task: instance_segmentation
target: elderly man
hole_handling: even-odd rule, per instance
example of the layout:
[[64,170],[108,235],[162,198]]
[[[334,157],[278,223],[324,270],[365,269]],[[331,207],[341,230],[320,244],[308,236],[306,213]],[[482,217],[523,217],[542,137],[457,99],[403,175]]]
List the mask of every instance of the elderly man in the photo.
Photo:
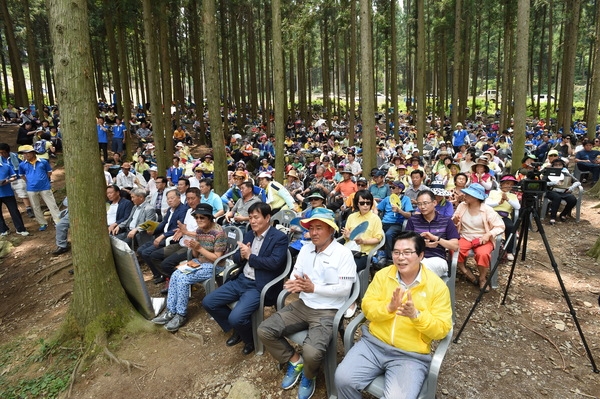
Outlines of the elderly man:
[[137,174],[131,173],[131,164],[128,162],[124,162],[121,167],[121,171],[117,175],[114,183],[128,193],[135,187],[139,187],[143,188],[147,184],[145,180],[141,174]]
[[139,245],[140,243],[136,236],[141,230],[138,226],[147,221],[156,221],[157,215],[152,205],[146,201],[147,197],[147,194],[145,190],[141,188],[134,188],[131,192],[131,200],[133,204],[133,207],[129,216],[126,220],[118,224],[111,233],[117,238],[127,243],[132,249],[135,241]]
[[419,169],[411,171],[410,175],[411,181],[411,185],[405,190],[405,195],[409,197],[413,206],[416,205],[416,200],[419,193],[423,191],[429,190],[429,187],[423,184],[424,172]]
[[228,222],[238,226],[244,226],[244,229],[249,220],[249,209],[255,202],[261,202],[261,199],[253,193],[254,186],[251,181],[244,181],[240,187],[242,196],[236,203],[232,209],[224,216]]
[[436,210],[437,201],[432,191],[427,190],[418,193],[416,205],[420,211],[407,220],[406,231],[413,231],[420,234],[425,240],[426,246],[425,251],[425,255],[422,262],[427,268],[441,277],[447,275],[448,269],[448,263],[446,254],[446,250],[457,251],[459,248],[458,242],[460,237],[456,227],[450,217],[440,215]]
[[188,206],[181,203],[179,195],[176,190],[172,189],[166,193],[167,201],[169,208],[161,223],[153,230],[147,230],[147,233],[154,236],[154,239],[147,242],[138,248],[137,252],[142,258],[153,273],[153,283],[158,284],[164,282],[166,278],[158,267],[153,264],[152,257],[153,251],[160,251],[165,247],[167,238],[171,238],[175,233],[178,228],[178,222],[183,222],[187,213]]
[[[286,283],[284,288],[292,293],[299,293],[299,299],[293,302],[264,321],[258,328],[258,334],[265,347],[280,364],[287,363],[287,371],[281,385],[283,389],[290,389],[301,379],[298,395],[299,399],[309,399],[315,391],[316,376],[333,333],[333,319],[337,311],[349,297],[352,283],[356,276],[356,268],[352,252],[334,239],[334,234],[338,230],[332,210],[317,207],[310,218],[301,220],[301,225],[309,231],[311,241],[303,246],[299,253],[291,278]],[[285,336],[306,329],[310,330],[304,342],[301,356],[287,341]]]
[[166,177],[162,176],[159,176],[154,179],[155,181],[156,190],[150,194],[150,203],[154,208],[157,215],[157,221],[160,222],[163,220],[163,216],[166,214],[169,207],[167,203],[167,198],[165,194],[167,190],[166,189],[168,183]]
[[[269,205],[258,201],[249,208],[251,230],[244,235],[243,241],[239,243],[239,250],[234,254],[233,261],[244,269],[233,279],[228,281],[203,299],[202,305],[225,332],[233,330],[233,334],[226,342],[226,346],[234,346],[243,340],[244,346],[242,353],[247,355],[253,352],[254,348],[251,316],[259,307],[261,292],[265,285],[271,281],[285,270],[287,258],[288,239],[285,234],[270,226],[271,222],[271,209]],[[266,304],[274,304],[278,294],[284,286],[276,283],[267,294]],[[234,309],[230,309],[228,304],[238,301]]]
[[403,232],[395,241],[392,254],[394,264],[378,272],[369,286],[362,301],[362,309],[370,324],[363,326],[361,339],[348,353],[336,370],[335,383],[338,388],[339,397],[343,399],[362,398],[361,391],[379,375],[385,375],[384,398],[417,398],[428,371],[431,360],[430,349],[431,340],[439,340],[446,336],[452,327],[452,311],[449,290],[442,280],[434,273],[421,265],[426,246],[424,238],[415,232]]
[[133,203],[129,200],[121,197],[119,187],[116,185],[109,185],[106,190],[106,195],[108,200],[107,217],[108,233],[112,235],[118,225],[126,221],[129,217],[133,207]]
[[45,231],[48,226],[40,204],[40,198],[44,200],[52,216],[53,221],[57,224],[60,219],[60,212],[51,189],[51,179],[52,169],[49,163],[45,160],[38,158],[35,151],[31,145],[25,145],[20,148],[19,153],[24,155],[25,161],[19,165],[19,174],[26,182],[27,192],[36,220],[40,224],[39,231]]

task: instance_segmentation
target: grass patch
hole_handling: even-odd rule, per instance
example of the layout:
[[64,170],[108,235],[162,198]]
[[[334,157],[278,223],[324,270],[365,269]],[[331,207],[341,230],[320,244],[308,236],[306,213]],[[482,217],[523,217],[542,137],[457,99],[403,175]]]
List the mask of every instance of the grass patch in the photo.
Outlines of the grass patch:
[[42,339],[36,342],[20,337],[0,347],[0,398],[6,399],[27,398],[56,398],[69,387],[71,374],[81,351],[78,347],[72,348],[60,346],[55,342],[46,341]]

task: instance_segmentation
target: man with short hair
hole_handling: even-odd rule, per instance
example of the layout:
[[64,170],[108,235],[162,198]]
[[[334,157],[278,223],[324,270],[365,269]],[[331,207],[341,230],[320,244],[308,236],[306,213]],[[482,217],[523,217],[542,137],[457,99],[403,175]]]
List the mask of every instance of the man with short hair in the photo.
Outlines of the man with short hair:
[[26,212],[28,217],[33,218],[35,217],[26,190],[26,182],[20,178],[19,171],[20,160],[17,154],[11,151],[11,147],[6,143],[0,143],[0,163],[10,164],[15,172],[17,178],[11,182],[11,186],[14,192],[16,198],[21,199],[26,207]]
[[129,216],[126,220],[118,224],[111,233],[117,238],[127,243],[133,249],[134,239],[139,246],[139,242],[137,239],[137,233],[141,231],[139,227],[142,224],[147,221],[155,221],[157,217],[156,213],[152,205],[146,201],[147,195],[148,195],[144,189],[140,188],[134,188],[131,192],[131,200],[133,204],[133,207]]
[[21,146],[19,153],[23,155],[25,159],[19,166],[19,175],[25,180],[27,188],[27,193],[35,215],[36,220],[40,225],[39,230],[44,232],[47,228],[47,223],[40,205],[40,198],[44,201],[50,212],[55,223],[60,220],[60,212],[56,203],[51,187],[51,179],[52,169],[49,163],[45,160],[38,158],[36,152],[31,145]]
[[[265,285],[281,274],[286,269],[288,240],[287,235],[270,226],[271,222],[271,208],[267,203],[258,202],[249,207],[250,223],[251,229],[244,236],[243,241],[238,243],[240,248],[233,256],[233,261],[244,269],[239,274],[206,296],[202,302],[203,306],[225,332],[233,330],[233,334],[226,342],[226,346],[234,346],[243,340],[244,346],[242,353],[247,354],[253,353],[254,349],[251,315],[259,308],[261,292]],[[274,304],[279,293],[283,287],[283,282],[273,285],[267,294],[265,305]],[[230,309],[228,305],[238,300],[234,310]]]
[[405,195],[409,197],[413,206],[415,206],[417,197],[420,192],[430,189],[426,185],[422,184],[424,176],[424,172],[419,169],[412,171],[410,175],[411,180],[412,184],[405,190]]
[[[10,157],[10,147],[5,143],[0,143],[0,207],[3,203],[8,210],[18,235],[27,236],[29,235],[25,228],[24,223],[19,210],[13,189],[12,190],[11,184],[19,178],[8,158]],[[6,224],[0,208],[0,234],[2,236],[7,236],[10,232],[9,228]]]
[[[309,231],[311,241],[302,246],[290,279],[285,283],[284,288],[292,293],[299,293],[299,298],[261,323],[258,329],[258,334],[266,349],[281,364],[287,364],[287,371],[281,385],[283,389],[291,389],[300,378],[299,399],[309,399],[315,391],[316,375],[333,334],[337,333],[333,328],[333,319],[336,313],[349,297],[353,281],[356,277],[356,267],[352,252],[334,239],[334,234],[338,229],[333,212],[325,208],[316,208],[310,218],[301,220],[301,225]],[[302,356],[287,341],[285,336],[307,329],[308,334],[302,346]]]
[[261,199],[253,193],[254,186],[251,181],[244,181],[240,187],[242,194],[242,198],[239,199],[234,206],[225,216],[227,221],[235,225],[244,226],[244,229],[249,220],[249,213],[248,213],[250,206],[257,202],[261,202]]
[[362,337],[351,349],[337,368],[335,375],[335,383],[338,388],[338,396],[342,399],[357,399],[362,398],[361,390],[371,383],[378,375],[385,375],[383,398],[417,398],[427,374],[431,360],[431,341],[443,339],[452,328],[452,310],[449,290],[441,279],[421,264],[426,246],[425,239],[415,232],[407,232],[400,233],[394,243],[392,255],[394,264],[377,272],[369,286],[362,301],[362,310],[370,323],[362,327]]
[[108,233],[113,234],[117,226],[127,220],[129,217],[133,207],[133,203],[129,200],[121,197],[119,187],[116,185],[111,185],[106,188],[106,194],[108,201],[107,217]]
[[181,203],[179,195],[176,190],[172,189],[166,192],[167,201],[169,208],[161,223],[153,230],[147,230],[146,233],[154,236],[154,240],[150,240],[138,248],[137,252],[142,258],[153,274],[153,283],[158,284],[163,282],[167,279],[162,273],[158,266],[153,263],[152,258],[153,252],[161,250],[165,247],[167,239],[173,237],[178,227],[178,222],[183,222],[187,213],[188,206]]
[[445,250],[458,251],[459,247],[458,243],[460,236],[455,225],[450,217],[440,215],[436,210],[437,201],[432,191],[427,190],[419,192],[416,204],[421,213],[415,213],[407,222],[406,231],[414,231],[420,234],[425,240],[426,245],[424,257],[422,261],[423,265],[441,277],[447,275],[448,271],[448,262]]
[[217,218],[225,213],[223,208],[223,204],[221,199],[213,190],[213,180],[210,178],[202,178],[199,183],[199,188],[201,195],[201,203],[206,203],[212,206],[213,210],[213,217]]
[[185,204],[186,202],[186,195],[187,191],[190,187],[190,183],[188,179],[186,178],[180,178],[178,182],[177,181],[176,189],[179,193],[181,202]]
[[583,149],[579,151],[575,154],[575,162],[577,163],[577,167],[582,171],[590,171],[592,174],[592,185],[594,185],[598,180],[600,176],[600,151],[593,150],[593,142],[586,139],[583,143]]
[[361,175],[362,173],[362,168],[359,162],[357,161],[356,160],[356,156],[354,152],[350,151],[349,150],[347,157],[348,161],[345,166],[351,168],[353,176],[357,177]]
[[391,195],[391,191],[389,185],[385,184],[385,180],[386,172],[382,170],[377,170],[373,176],[374,183],[369,187],[369,191],[370,191],[374,198],[376,203],[380,203],[383,199]]
[[404,194],[405,186],[401,181],[394,181],[390,186],[392,193],[381,201],[377,206],[377,209],[380,213],[382,220],[382,226],[385,233],[385,240],[386,259],[391,260],[391,253],[395,237],[402,232],[404,220],[410,219],[414,210],[410,199]]
[[135,174],[131,172],[131,164],[128,162],[124,162],[121,167],[121,171],[116,176],[115,184],[125,191],[129,192],[135,187],[144,187],[145,181],[141,175],[142,174]]
[[156,190],[151,195],[150,199],[150,203],[154,208],[157,215],[157,221],[161,222],[169,207],[167,203],[167,198],[165,194],[166,193],[167,181],[164,176],[159,176],[154,179],[155,180]]
[[172,159],[172,166],[168,168],[167,173],[167,179],[171,187],[172,186],[176,186],[180,178],[183,177],[184,171],[180,164],[180,158],[175,155]]

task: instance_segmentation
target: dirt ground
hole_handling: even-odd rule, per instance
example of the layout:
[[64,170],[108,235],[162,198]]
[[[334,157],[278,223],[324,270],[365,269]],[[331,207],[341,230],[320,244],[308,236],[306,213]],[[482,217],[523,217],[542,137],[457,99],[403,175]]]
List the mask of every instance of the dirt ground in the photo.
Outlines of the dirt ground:
[[[518,260],[505,307],[500,304],[511,266],[507,262],[500,266],[500,288],[484,296],[457,343],[451,345],[442,366],[437,397],[453,398],[600,398],[600,376],[593,371],[539,235],[533,232],[529,238],[526,261]],[[233,383],[243,381],[253,386],[262,398],[296,398],[296,388],[286,393],[279,388],[282,376],[270,354],[243,356],[241,346],[225,347],[227,337],[201,307],[202,289],[194,290],[190,304],[189,323],[174,335],[157,326],[150,332],[124,336],[109,345],[115,355],[138,366],[129,370],[100,354],[92,364],[87,364],[76,375],[71,394],[72,398],[226,398],[235,388]],[[0,398],[55,397],[68,386],[67,380],[80,353],[80,348],[48,348],[48,342],[63,320],[70,302],[74,277],[68,273],[71,260],[69,253],[54,258],[49,253],[55,248],[53,227],[41,233],[35,221],[25,217],[26,226],[33,236],[23,238],[14,234],[1,238],[14,246],[0,262]],[[563,280],[596,363],[600,366],[600,311],[598,307],[600,288],[600,265],[585,255],[600,233],[600,212],[592,207],[599,201],[586,197],[582,206],[582,220],[544,226]],[[456,335],[479,293],[473,286],[459,280],[456,286]],[[64,178],[59,168],[53,176],[57,199],[64,197]],[[0,140],[15,145],[16,128],[0,128]],[[326,398],[324,378],[319,376],[315,398]],[[151,295],[158,296],[160,288],[150,282],[151,274],[143,268]],[[4,208],[5,220],[11,220]],[[244,396],[253,397],[249,389]]]

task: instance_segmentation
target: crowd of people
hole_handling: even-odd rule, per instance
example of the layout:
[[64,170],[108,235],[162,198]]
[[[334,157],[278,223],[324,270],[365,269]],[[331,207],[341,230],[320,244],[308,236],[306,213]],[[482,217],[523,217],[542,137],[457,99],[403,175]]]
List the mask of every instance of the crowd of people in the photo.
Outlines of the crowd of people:
[[[354,398],[377,374],[387,374],[386,397],[416,397],[427,373],[431,341],[443,338],[451,328],[452,311],[448,289],[440,278],[448,274],[449,253],[459,251],[458,272],[467,281],[483,290],[491,267],[491,254],[498,236],[509,238],[520,203],[513,186],[539,168],[554,167],[561,172],[548,182],[549,223],[567,222],[578,199],[572,193],[582,185],[568,169],[574,164],[582,171],[589,171],[594,184],[600,173],[600,141],[574,140],[576,134],[550,133],[543,120],[536,121],[526,142],[528,151],[517,174],[510,175],[512,130],[500,131],[477,121],[449,127],[446,120],[426,135],[423,154],[417,149],[415,128],[398,122],[398,139],[391,132],[397,127],[392,123],[378,130],[378,167],[370,171],[362,170],[361,127],[357,125],[355,146],[349,146],[343,120],[330,133],[325,124],[288,123],[285,142],[286,178],[282,183],[274,179],[275,146],[260,126],[244,137],[233,135],[227,148],[229,188],[223,193],[213,192],[214,163],[210,152],[199,159],[192,155],[193,136],[178,125],[174,130],[175,147],[170,168],[160,172],[155,165],[150,121],[132,118],[130,130],[138,142],[133,162],[122,162],[127,127],[116,114],[109,125],[103,115],[97,118],[99,151],[105,164],[108,234],[126,242],[138,255],[168,299],[165,311],[151,321],[174,333],[188,321],[189,286],[212,277],[215,260],[224,254],[227,238],[222,227],[233,224],[245,233],[232,260],[242,271],[203,298],[202,305],[224,332],[232,332],[225,343],[228,347],[243,342],[242,354],[253,353],[256,333],[277,362],[288,366],[281,387],[289,390],[300,380],[298,398],[310,398],[315,390],[315,378],[331,337],[333,317],[350,295],[352,284],[373,252],[379,260],[360,306],[370,323],[363,331],[363,338],[347,355],[335,374],[342,398]],[[30,122],[24,121],[25,132],[18,131],[19,156],[0,142],[0,203],[6,204],[18,234],[26,235],[15,195],[28,201],[42,231],[48,227],[38,199],[44,200],[57,227],[57,256],[68,251],[68,211],[60,213],[51,192],[51,165],[36,149]],[[261,290],[285,269],[289,251],[294,267],[287,281],[274,285],[267,294],[267,303],[272,304],[282,289],[299,294],[299,298],[268,318],[254,332],[250,318],[259,306]],[[300,221],[287,228],[273,225],[274,216],[285,210],[293,211]],[[306,328],[309,332],[300,353],[287,342],[285,336]],[[1,235],[9,234],[7,224],[0,218]],[[513,243],[507,243],[507,259],[512,260]],[[347,309],[345,317],[353,317],[357,304]],[[466,259],[472,250],[475,268],[470,267]],[[56,152],[50,135],[48,154]],[[20,179],[26,187],[15,187]]]

